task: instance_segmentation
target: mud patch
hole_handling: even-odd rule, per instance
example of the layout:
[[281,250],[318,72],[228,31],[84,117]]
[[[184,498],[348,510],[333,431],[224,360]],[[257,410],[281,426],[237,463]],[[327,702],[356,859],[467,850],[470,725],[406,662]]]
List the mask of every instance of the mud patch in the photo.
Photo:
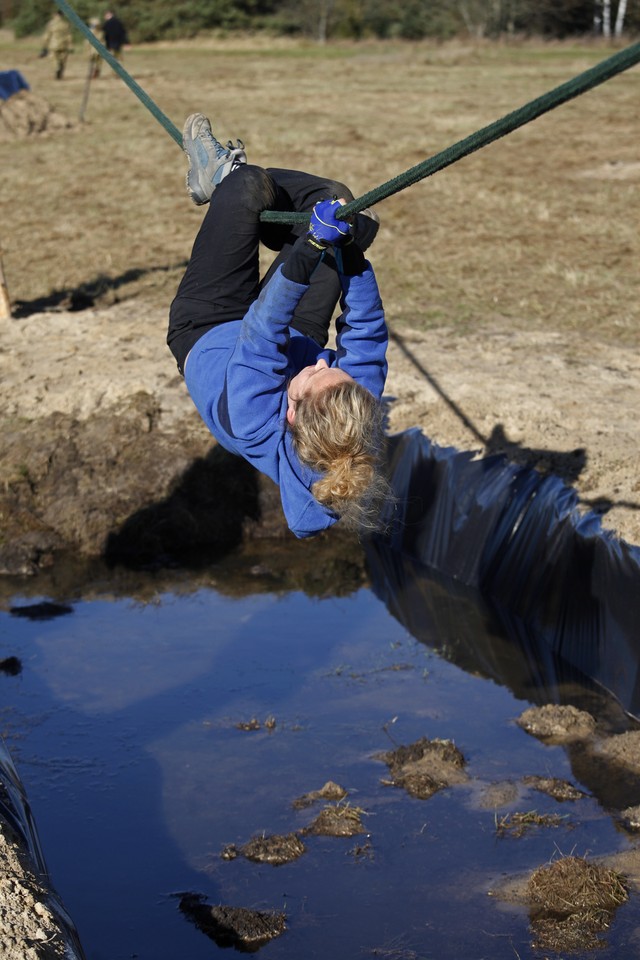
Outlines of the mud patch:
[[0,660],[0,672],[8,676],[17,676],[22,670],[22,663],[18,658],[14,656],[8,657]]
[[262,946],[283,933],[286,928],[286,914],[278,912],[257,911],[246,908],[223,905],[213,906],[205,903],[202,895],[190,893],[181,896],[179,908],[200,930],[212,939],[219,947],[232,947],[249,952],[255,952]]
[[362,816],[365,812],[361,808],[338,804],[325,807],[318,815],[312,823],[303,830],[303,834],[342,837],[349,837],[365,833],[365,828],[362,822]]
[[20,90],[6,100],[0,102],[0,142],[4,140],[21,139],[36,135],[72,129],[73,123],[56,110],[45,100],[26,90]]
[[544,777],[535,775],[523,777],[523,783],[528,786],[538,791],[546,794],[559,802],[572,801],[578,800],[589,795],[580,790],[567,781],[557,778]]
[[570,705],[547,704],[541,707],[533,707],[526,709],[516,721],[517,725],[533,736],[546,742],[553,743],[565,743],[588,739],[595,731],[596,723],[593,717],[587,712]]
[[285,835],[258,836],[253,838],[247,843],[238,848],[235,844],[226,845],[221,854],[222,858],[226,860],[232,860],[242,856],[254,862],[267,863],[276,866],[291,862],[299,858],[306,850],[305,846],[295,833]]
[[428,799],[437,792],[450,786],[467,782],[469,778],[465,770],[465,761],[462,754],[452,741],[439,739],[430,740],[425,737],[407,746],[400,746],[395,750],[378,755],[387,765],[391,774],[391,780],[382,780],[383,784],[404,788],[410,795],[420,799]]
[[347,796],[347,792],[343,787],[332,781],[327,781],[321,789],[315,791],[311,791],[294,800],[292,806],[296,809],[302,809],[307,807],[320,800],[329,800],[338,801],[342,800]]

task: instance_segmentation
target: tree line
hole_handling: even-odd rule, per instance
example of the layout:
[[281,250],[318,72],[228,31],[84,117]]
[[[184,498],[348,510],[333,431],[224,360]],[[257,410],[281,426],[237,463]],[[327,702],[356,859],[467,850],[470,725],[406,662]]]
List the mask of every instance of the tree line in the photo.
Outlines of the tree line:
[[[192,37],[205,31],[268,31],[275,34],[308,37],[322,43],[328,40],[369,38],[418,40],[427,39],[444,40],[463,35],[489,39],[512,35],[561,39],[586,36],[627,37],[640,33],[640,0],[119,0],[109,7],[125,24],[132,43]],[[50,0],[0,0],[0,26],[12,28],[18,37],[40,32],[56,7]],[[103,15],[107,7],[98,5],[95,0],[72,0],[73,7],[83,19]]]

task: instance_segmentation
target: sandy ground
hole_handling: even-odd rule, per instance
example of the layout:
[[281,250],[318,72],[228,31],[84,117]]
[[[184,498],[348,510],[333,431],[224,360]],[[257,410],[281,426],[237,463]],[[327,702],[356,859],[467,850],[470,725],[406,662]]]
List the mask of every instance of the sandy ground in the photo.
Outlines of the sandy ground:
[[47,905],[48,892],[35,875],[19,844],[12,836],[6,825],[0,824],[0,953],[4,960],[56,960],[65,956],[65,947],[58,920]]
[[[633,545],[640,544],[640,479],[637,468],[640,431],[640,357],[632,350],[560,332],[477,330],[458,334],[442,328],[418,333],[404,327],[396,333],[392,324],[387,387],[390,431],[394,432],[417,426],[437,444],[482,452],[507,452],[512,459],[553,471],[577,489],[583,509],[596,508],[602,515],[603,526]],[[105,309],[35,314],[24,319],[4,321],[0,327],[0,401],[6,416],[36,418],[58,410],[85,418],[142,389],[159,397],[166,425],[186,421],[194,431],[202,427],[164,342],[166,312],[137,301],[126,301]]]

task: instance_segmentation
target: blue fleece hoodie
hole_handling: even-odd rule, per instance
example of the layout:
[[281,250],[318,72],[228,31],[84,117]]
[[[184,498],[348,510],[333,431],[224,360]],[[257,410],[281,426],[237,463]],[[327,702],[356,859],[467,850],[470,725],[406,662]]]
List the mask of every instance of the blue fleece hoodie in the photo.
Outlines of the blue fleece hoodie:
[[362,274],[342,277],[342,328],[336,339],[336,350],[324,350],[309,338],[289,328],[296,306],[309,286],[286,278],[279,268],[242,320],[228,322],[211,329],[198,340],[190,352],[185,368],[185,381],[192,399],[209,430],[225,449],[241,456],[279,485],[284,514],[291,530],[299,538],[309,537],[334,524],[340,518],[313,498],[310,487],[321,476],[300,462],[295,452],[286,419],[288,381],[301,370],[323,357],[330,366],[342,369],[377,397],[381,397],[387,373],[386,352],[388,337],[378,286],[371,266],[368,262]]

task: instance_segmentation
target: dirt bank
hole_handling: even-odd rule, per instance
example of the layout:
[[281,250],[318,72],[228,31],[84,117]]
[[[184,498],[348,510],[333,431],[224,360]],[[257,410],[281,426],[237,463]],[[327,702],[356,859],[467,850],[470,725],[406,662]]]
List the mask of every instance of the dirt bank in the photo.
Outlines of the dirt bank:
[[[164,342],[166,312],[133,299],[104,309],[43,313],[4,322],[0,330],[0,396],[3,412],[4,457],[0,468],[3,542],[0,557],[3,572],[29,572],[45,563],[51,552],[70,543],[84,553],[148,561],[152,556],[210,544],[212,529],[223,547],[235,544],[259,520],[269,518],[268,534],[286,535],[275,492],[241,464],[217,451],[196,413]],[[448,330],[394,332],[393,317],[388,386],[389,428],[393,432],[417,426],[437,444],[488,453],[504,452],[513,460],[558,474],[578,491],[582,509],[597,509],[604,527],[631,543],[640,544],[640,481],[637,472],[640,396],[640,358],[631,350],[570,334],[482,329],[461,335]]]

